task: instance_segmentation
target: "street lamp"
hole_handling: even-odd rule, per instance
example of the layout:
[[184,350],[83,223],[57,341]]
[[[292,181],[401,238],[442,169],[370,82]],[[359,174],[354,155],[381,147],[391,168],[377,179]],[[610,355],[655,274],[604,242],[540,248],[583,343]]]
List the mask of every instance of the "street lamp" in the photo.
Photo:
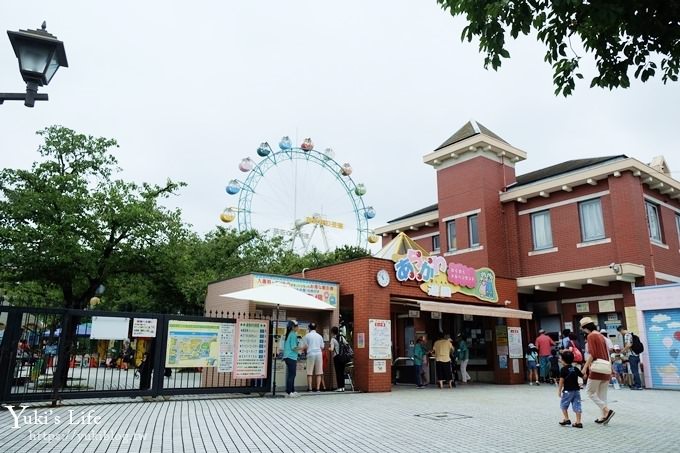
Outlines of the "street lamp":
[[38,86],[47,86],[60,66],[68,67],[64,46],[56,37],[46,31],[46,23],[42,22],[41,30],[21,30],[17,32],[11,31],[7,32],[14,51],[19,61],[19,66],[22,77],[26,83],[26,93],[0,93],[0,105],[6,100],[24,100],[24,106],[33,107],[36,100],[48,100],[48,94],[37,94]]

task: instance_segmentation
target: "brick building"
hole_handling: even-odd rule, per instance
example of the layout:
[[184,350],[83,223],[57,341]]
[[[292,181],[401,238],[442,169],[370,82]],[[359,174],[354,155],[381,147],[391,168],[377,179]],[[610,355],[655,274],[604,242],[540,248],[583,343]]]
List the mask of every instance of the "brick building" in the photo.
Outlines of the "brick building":
[[[657,158],[649,165],[623,155],[571,160],[517,177],[514,166],[528,156],[482,125],[471,120],[435,150],[423,158],[436,171],[438,203],[400,217],[375,230],[387,245],[375,256],[311,270],[294,278],[339,284],[338,304],[332,314],[301,314],[327,328],[342,318],[350,327],[355,353],[355,386],[362,391],[389,391],[393,382],[392,359],[412,356],[414,339],[423,335],[430,344],[440,334],[464,334],[470,349],[469,371],[473,380],[510,384],[524,383],[524,346],[534,339],[539,328],[555,333],[567,328],[578,331],[578,319],[590,315],[618,343],[616,327],[621,324],[637,331],[634,288],[680,281],[680,182],[674,180],[663,158]],[[371,349],[373,320],[389,321],[390,341],[387,360]],[[216,291],[210,292],[206,304],[216,303]]]
[[422,159],[436,171],[438,203],[395,219],[375,231],[388,241],[403,231],[429,252],[472,267],[490,267],[500,277],[516,280],[519,309],[533,312],[534,320],[524,324],[525,341],[532,339],[539,327],[553,333],[576,326],[581,317],[590,316],[618,342],[616,327],[621,324],[637,331],[633,287],[680,282],[680,182],[673,179],[664,159],[659,157],[649,164],[621,155],[572,160],[519,176],[515,175],[515,164],[527,158],[525,154],[480,124],[471,120],[438,148]]

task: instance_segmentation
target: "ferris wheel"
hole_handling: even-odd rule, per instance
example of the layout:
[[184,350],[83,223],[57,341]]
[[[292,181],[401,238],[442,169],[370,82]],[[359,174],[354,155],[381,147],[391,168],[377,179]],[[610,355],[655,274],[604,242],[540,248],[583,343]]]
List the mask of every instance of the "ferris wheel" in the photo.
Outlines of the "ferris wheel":
[[278,150],[273,150],[267,142],[261,143],[256,152],[261,159],[257,162],[249,157],[243,158],[238,166],[240,171],[246,174],[244,179],[231,179],[226,187],[227,194],[238,198],[236,205],[226,208],[219,217],[227,224],[237,220],[237,226],[240,231],[255,229],[267,235],[283,237],[294,251],[304,254],[313,249],[327,252],[344,245],[352,245],[366,248],[369,243],[376,243],[379,237],[369,228],[368,221],[377,215],[374,208],[365,205],[363,196],[368,192],[364,184],[354,182],[351,176],[353,169],[349,163],[339,164],[332,149],[327,147],[323,152],[317,151],[311,138],[306,138],[299,147],[295,147],[287,135],[279,141]]

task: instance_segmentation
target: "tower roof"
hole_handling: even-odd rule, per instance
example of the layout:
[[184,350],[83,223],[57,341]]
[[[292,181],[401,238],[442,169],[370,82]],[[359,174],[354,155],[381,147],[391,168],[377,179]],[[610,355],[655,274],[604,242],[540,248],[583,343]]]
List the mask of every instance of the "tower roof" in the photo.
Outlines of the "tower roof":
[[435,150],[435,151],[455,143],[459,142],[476,135],[483,134],[501,141],[508,144],[508,142],[481,124],[474,120],[470,120],[458,130],[449,138]]

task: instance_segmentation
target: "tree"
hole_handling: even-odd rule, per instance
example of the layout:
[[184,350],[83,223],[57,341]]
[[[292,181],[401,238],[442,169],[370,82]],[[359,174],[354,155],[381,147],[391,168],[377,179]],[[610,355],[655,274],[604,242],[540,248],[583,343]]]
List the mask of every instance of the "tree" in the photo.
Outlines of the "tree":
[[[579,71],[580,57],[571,48],[571,37],[578,37],[587,53],[594,53],[598,74],[591,81],[590,87],[627,88],[630,84],[629,69],[635,68],[634,77],[645,82],[660,70],[663,82],[677,81],[680,68],[680,2],[665,0],[601,0],[597,1],[573,0],[437,0],[441,7],[453,16],[465,15],[468,22],[462,33],[461,40],[471,41],[475,37],[479,38],[479,49],[486,54],[484,61],[484,68],[491,66],[494,70],[501,66],[501,58],[511,58],[504,44],[507,31],[514,38],[536,31],[538,40],[547,46],[545,61],[551,64],[554,71],[553,82],[556,87],[555,94],[570,95],[575,87],[575,78],[584,78]],[[660,69],[657,62],[660,57]]]
[[173,238],[185,234],[179,211],[170,211],[158,205],[158,201],[171,195],[184,184],[168,180],[164,185],[136,184],[112,178],[118,169],[116,160],[109,150],[118,146],[115,140],[84,135],[60,126],[51,126],[37,133],[45,139],[38,150],[44,161],[34,163],[30,170],[3,169],[0,173],[0,279],[5,287],[28,285],[59,290],[63,305],[68,308],[83,308],[95,294],[97,288],[112,276],[152,273],[158,270],[154,260],[156,248]]

